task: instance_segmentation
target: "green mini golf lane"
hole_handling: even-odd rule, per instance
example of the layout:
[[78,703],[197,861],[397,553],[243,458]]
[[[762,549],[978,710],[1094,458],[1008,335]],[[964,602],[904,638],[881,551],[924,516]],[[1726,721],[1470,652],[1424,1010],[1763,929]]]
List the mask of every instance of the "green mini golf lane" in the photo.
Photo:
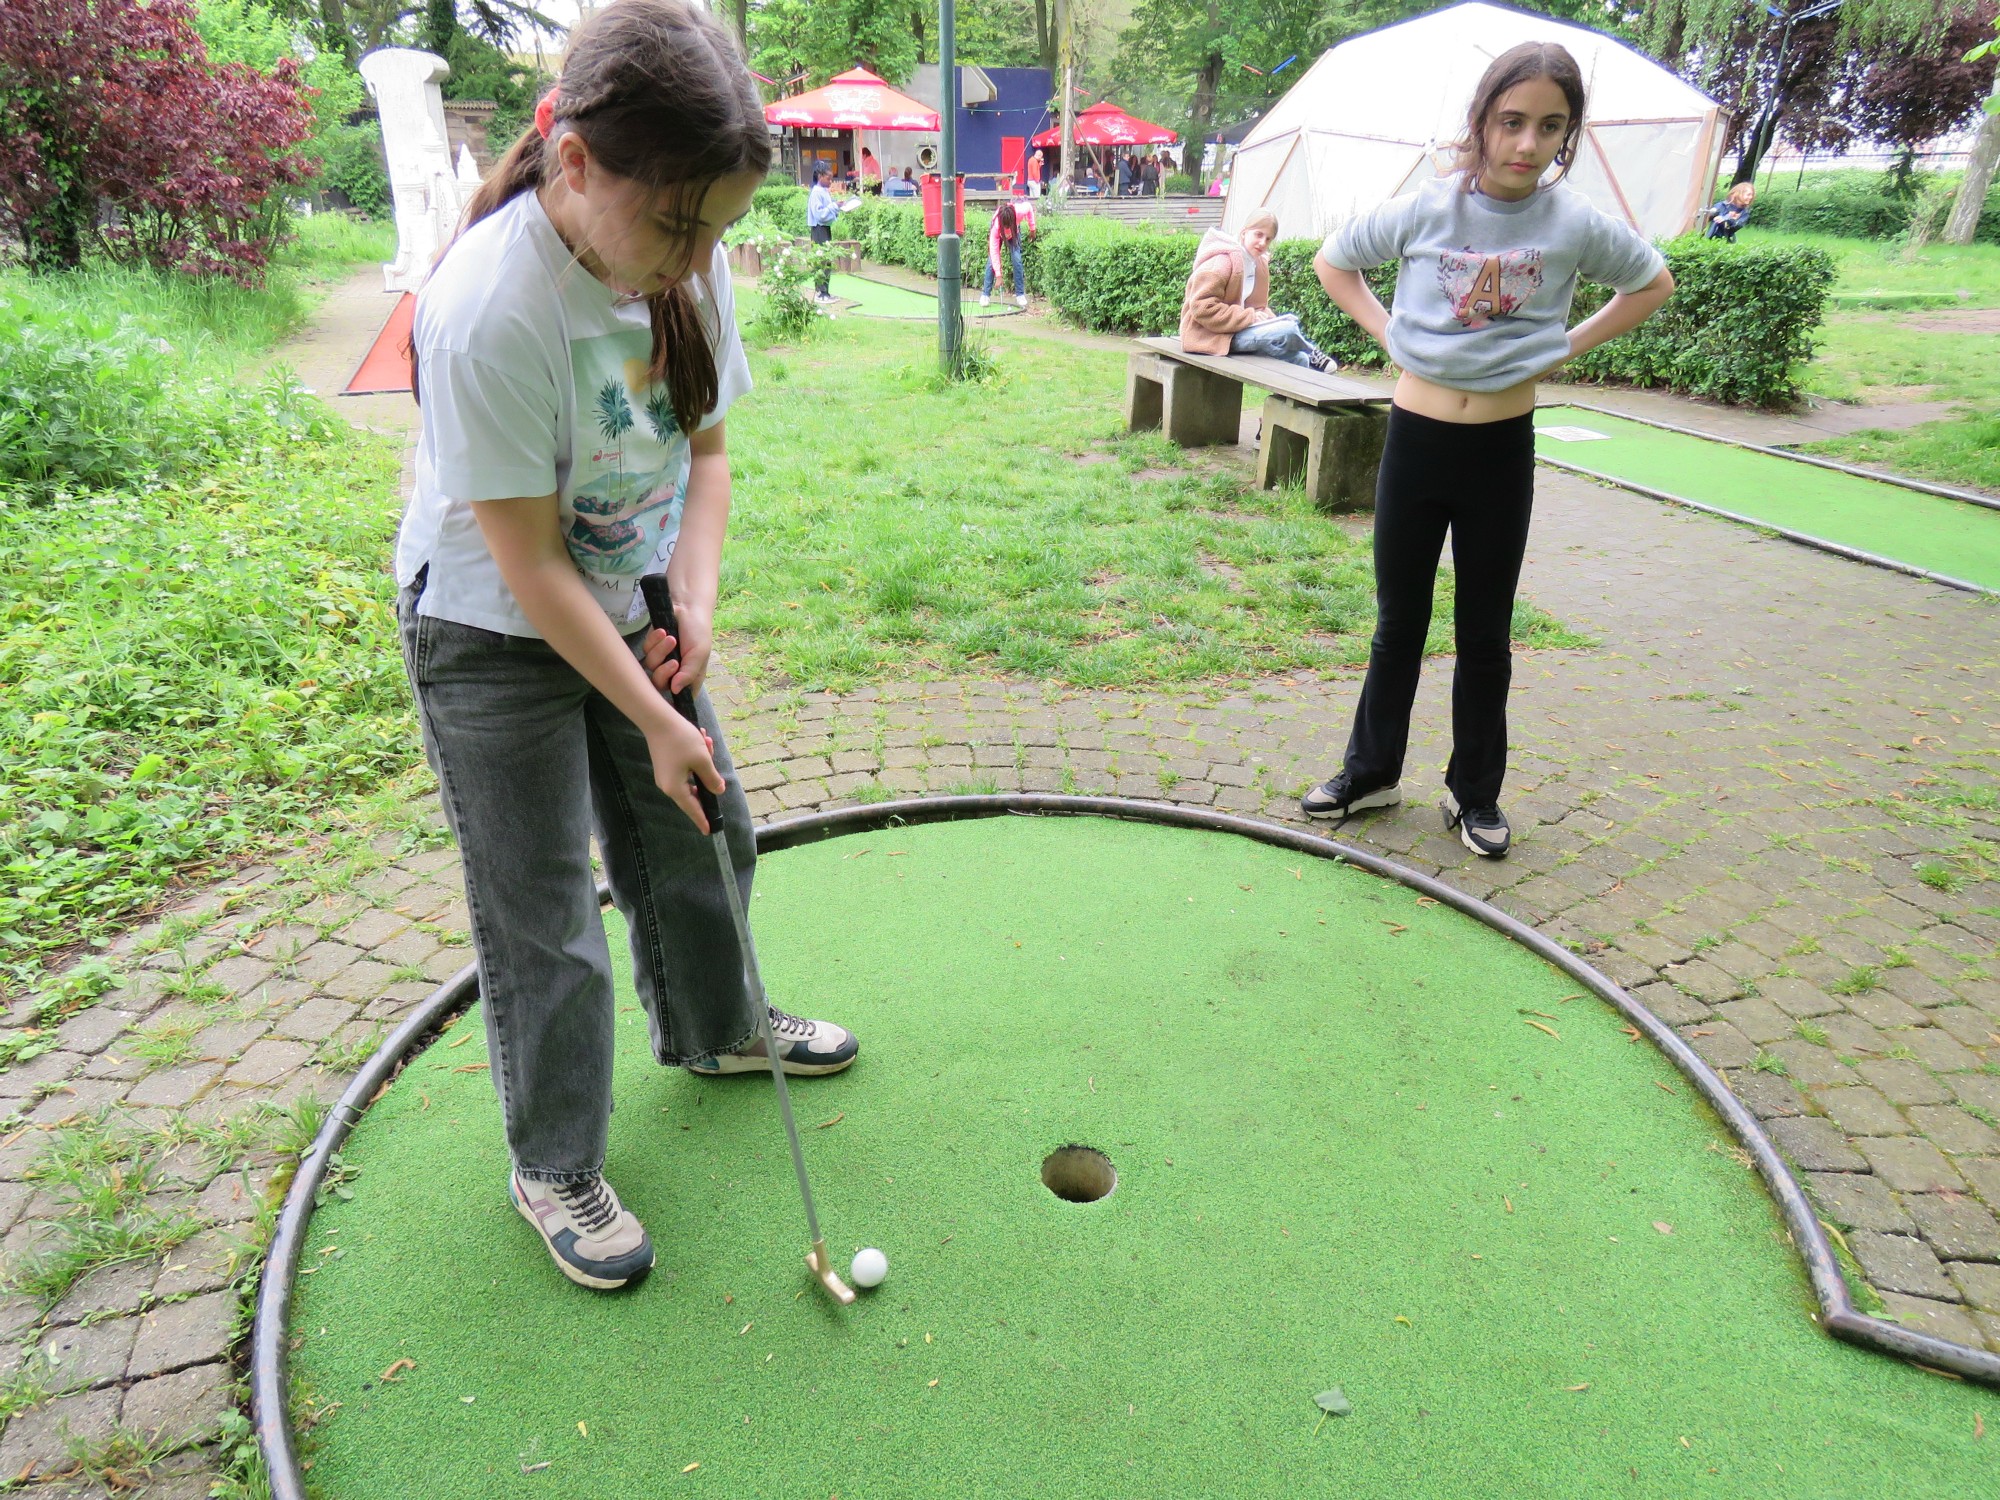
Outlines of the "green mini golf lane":
[[1850,547],[2000,591],[2000,512],[1819,467],[1573,407],[1538,408],[1536,427],[1580,427],[1605,435],[1603,440],[1567,441],[1540,435],[1538,454],[1736,513],[1762,523]]
[[[312,1218],[293,1319],[295,1375],[315,1408],[341,1403],[308,1437],[309,1478],[326,1500],[539,1495],[588,1500],[687,1493],[758,1497],[1246,1497],[1965,1496],[2000,1492],[2000,1433],[1974,1440],[1975,1414],[2000,1429],[2000,1398],[1826,1338],[1769,1200],[1671,1066],[1556,970],[1474,921],[1361,871],[1219,834],[1095,820],[1012,817],[851,836],[771,855],[751,906],[770,987],[783,1004],[853,1025],[865,1047],[850,1073],[793,1087],[820,1209],[841,1266],[860,1243],[888,1251],[889,1281],[845,1311],[808,1286],[803,1219],[768,1079],[701,1080],[654,1065],[630,988],[621,989],[611,1179],[653,1233],[660,1267],[632,1292],[603,1296],[567,1284],[506,1200],[504,1141],[476,1017],[451,1028],[366,1114],[342,1154],[361,1174]],[[1071,1141],[1102,1148],[1121,1174],[1114,1195],[1089,1206],[1059,1202],[1038,1180],[1044,1154]],[[1314,1395],[1336,1385],[1354,1409],[1318,1428]]]
[[[835,274],[830,280],[830,289],[836,296],[856,303],[859,314],[892,319],[936,321],[939,303],[934,295],[898,286],[844,274]],[[998,299],[984,309],[977,304],[976,294],[966,291],[960,301],[965,317],[995,317],[1012,315],[1020,312],[1010,298]]]

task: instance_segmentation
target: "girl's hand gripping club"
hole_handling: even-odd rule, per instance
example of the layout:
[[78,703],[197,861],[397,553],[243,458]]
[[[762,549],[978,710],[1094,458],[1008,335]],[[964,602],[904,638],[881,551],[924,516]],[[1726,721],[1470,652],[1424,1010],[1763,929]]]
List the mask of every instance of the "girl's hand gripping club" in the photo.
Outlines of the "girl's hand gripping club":
[[[716,796],[696,779],[695,791],[710,830],[710,837],[739,945],[744,977],[773,1077],[809,1227],[812,1246],[806,1262],[829,1295],[844,1306],[856,1298],[834,1268],[819,1226],[782,1065],[771,1026],[769,1009]],[[662,575],[649,575],[639,581],[652,624],[678,640],[679,636],[667,579]],[[691,688],[668,694],[669,700],[686,721],[700,730]]]

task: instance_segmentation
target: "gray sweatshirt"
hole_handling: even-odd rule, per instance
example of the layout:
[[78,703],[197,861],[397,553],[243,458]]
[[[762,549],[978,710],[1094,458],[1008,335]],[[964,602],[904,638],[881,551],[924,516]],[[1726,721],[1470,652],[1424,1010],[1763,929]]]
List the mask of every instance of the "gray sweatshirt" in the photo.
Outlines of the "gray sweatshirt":
[[1568,355],[1568,314],[1578,276],[1630,292],[1652,283],[1664,266],[1663,256],[1629,225],[1597,210],[1582,194],[1560,182],[1513,202],[1462,190],[1460,174],[1450,174],[1351,218],[1325,240],[1319,255],[1337,269],[1362,270],[1395,258],[1401,261],[1384,345],[1399,366],[1437,385],[1474,392],[1501,390],[1546,371]]

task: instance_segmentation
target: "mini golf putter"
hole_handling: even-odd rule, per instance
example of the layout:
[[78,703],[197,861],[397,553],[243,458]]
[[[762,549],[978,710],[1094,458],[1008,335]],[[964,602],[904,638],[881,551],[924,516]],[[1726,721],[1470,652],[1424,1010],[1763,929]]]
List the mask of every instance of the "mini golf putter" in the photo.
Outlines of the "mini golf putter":
[[[854,1303],[857,1294],[839,1277],[821,1234],[784,1075],[770,1024],[768,1005],[721,818],[719,799],[695,778],[694,790],[709,827],[709,840],[716,859],[738,943],[744,974],[773,1078],[809,1228],[811,1246],[806,1262],[825,1290],[841,1306]],[[652,625],[673,637],[678,648],[678,628],[665,575],[642,576],[640,585]],[[668,693],[670,702],[688,723],[700,730],[691,689]]]

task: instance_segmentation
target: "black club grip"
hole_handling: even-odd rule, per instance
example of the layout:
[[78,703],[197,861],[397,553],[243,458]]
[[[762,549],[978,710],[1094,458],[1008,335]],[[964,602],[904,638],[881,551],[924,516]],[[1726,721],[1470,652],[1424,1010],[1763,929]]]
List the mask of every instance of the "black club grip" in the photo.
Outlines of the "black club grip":
[[[640,586],[652,625],[673,637],[678,651],[679,633],[667,578],[660,574],[642,576]],[[695,777],[694,788],[700,806],[712,832],[721,826],[718,797]],[[700,729],[692,689],[685,688],[668,694],[669,701],[688,723]]]

